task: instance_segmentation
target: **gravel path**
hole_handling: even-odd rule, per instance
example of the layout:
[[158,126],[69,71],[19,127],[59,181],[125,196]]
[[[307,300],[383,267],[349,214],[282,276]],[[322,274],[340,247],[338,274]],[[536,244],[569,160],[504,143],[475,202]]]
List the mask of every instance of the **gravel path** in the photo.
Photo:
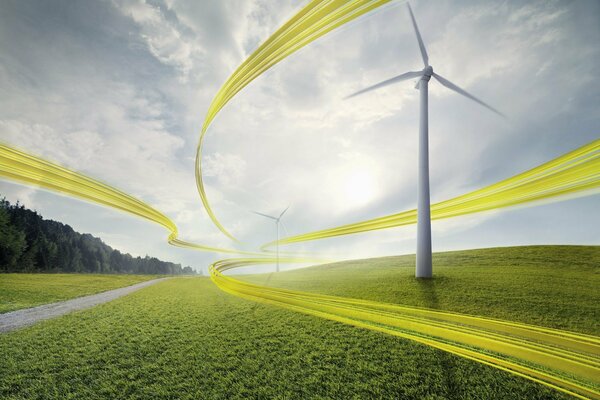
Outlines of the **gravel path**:
[[0,314],[0,333],[4,333],[34,324],[40,321],[53,318],[78,310],[82,310],[104,303],[108,302],[169,278],[162,278],[143,282],[130,286],[95,294],[55,303],[47,304],[31,308],[13,311],[8,313]]

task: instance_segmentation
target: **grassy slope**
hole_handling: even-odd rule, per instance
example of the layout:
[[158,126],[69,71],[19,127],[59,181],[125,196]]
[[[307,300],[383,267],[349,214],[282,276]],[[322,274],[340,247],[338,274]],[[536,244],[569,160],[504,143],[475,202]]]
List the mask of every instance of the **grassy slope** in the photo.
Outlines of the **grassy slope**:
[[[451,398],[546,399],[563,397],[559,393],[510,374],[405,340],[243,300],[221,292],[206,278],[175,278],[98,307],[39,324],[30,328],[0,336],[0,398],[239,398]],[[425,295],[420,283],[411,284],[407,268],[393,264],[403,258],[372,261],[381,273],[374,273],[368,262],[351,263],[348,269],[338,265],[317,269],[284,273],[279,277],[272,276],[271,283],[358,297],[368,297],[389,301],[410,299],[410,303],[506,317],[514,309],[522,319],[541,319],[559,326],[560,315],[571,307],[584,307],[577,317],[567,318],[565,324],[572,328],[587,331],[594,330],[593,302],[599,296],[587,290],[598,283],[598,275],[591,264],[598,260],[598,250],[589,248],[544,249],[545,253],[524,248],[508,249],[514,256],[502,256],[503,249],[477,252],[478,266],[462,269],[469,277],[462,282],[476,285],[473,289],[458,286],[459,277],[446,268],[441,263],[462,265],[473,261],[474,253],[448,253],[437,258],[435,283],[426,283]],[[545,298],[546,307],[554,315],[544,320],[544,310],[526,311],[525,306],[507,305],[515,297],[509,290],[518,289],[517,301],[522,301],[523,295],[543,287],[542,278],[560,295]],[[547,257],[549,250],[556,257],[578,263],[583,276],[577,281],[570,270],[575,266],[534,266],[538,254]],[[552,268],[567,272],[563,285],[553,283],[559,275]],[[499,256],[509,264],[515,262],[531,267],[489,266],[501,264]],[[306,277],[312,274],[323,281],[315,283]],[[503,280],[509,287],[505,290],[498,290]],[[519,284],[517,276],[529,277]],[[498,274],[489,273],[488,269],[498,269]]]
[[509,320],[600,335],[600,246],[525,246],[438,253],[433,256],[435,280],[414,280],[414,255],[379,258],[344,262],[275,274],[251,276],[242,279],[276,287],[440,309]]
[[101,292],[131,285],[158,277],[149,275],[111,275],[89,274],[20,274],[0,274],[0,313],[26,308]]

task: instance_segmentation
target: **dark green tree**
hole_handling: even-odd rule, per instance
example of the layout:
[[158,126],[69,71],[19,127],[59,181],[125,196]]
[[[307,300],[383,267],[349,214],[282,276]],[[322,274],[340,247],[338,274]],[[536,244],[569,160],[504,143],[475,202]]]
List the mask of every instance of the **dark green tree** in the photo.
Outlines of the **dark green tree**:
[[193,272],[190,267],[183,268],[178,264],[162,261],[154,257],[135,258],[128,254],[123,254],[107,245],[93,235],[76,233],[70,226],[55,221],[43,219],[37,212],[27,209],[19,203],[12,205],[4,199],[0,199],[0,272],[61,272],[126,273],[163,274],[180,274]]
[[26,245],[25,233],[12,225],[9,214],[6,208],[7,202],[3,198],[0,210],[0,271],[7,272],[17,269],[17,262],[22,255]]

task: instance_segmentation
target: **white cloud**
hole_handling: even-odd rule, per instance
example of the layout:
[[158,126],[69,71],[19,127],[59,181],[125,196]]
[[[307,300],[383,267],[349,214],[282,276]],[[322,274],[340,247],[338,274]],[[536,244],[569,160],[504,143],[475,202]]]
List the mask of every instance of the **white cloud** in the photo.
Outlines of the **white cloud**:
[[173,22],[167,20],[161,9],[157,6],[150,4],[143,0],[114,0],[114,4],[125,15],[131,18],[138,26],[140,30],[140,37],[145,41],[151,54],[155,56],[159,61],[167,65],[177,68],[181,74],[182,81],[186,82],[188,75],[194,66],[194,58],[198,57],[203,54],[202,48],[194,44],[193,38],[189,38],[184,35]]
[[[0,69],[0,139],[81,171],[142,198],[175,219],[184,238],[227,247],[232,245],[210,222],[199,200],[194,181],[194,154],[203,117],[218,88],[248,54],[303,5],[290,0],[168,1],[117,0],[88,6],[102,8],[107,20],[97,25],[97,13],[58,7],[52,19],[21,6],[0,5],[0,50],[4,57]],[[217,117],[206,136],[203,166],[209,199],[222,223],[251,246],[273,239],[273,227],[247,211],[276,212],[291,204],[285,223],[291,234],[339,225],[413,208],[416,202],[416,163],[418,120],[418,92],[411,81],[348,100],[343,98],[359,89],[422,65],[406,9],[401,5],[357,21],[318,40],[273,68],[240,92]],[[430,102],[430,139],[432,199],[442,200],[502,179],[594,139],[600,113],[595,106],[600,93],[597,81],[600,33],[591,3],[531,2],[467,2],[442,0],[434,7],[425,1],[412,4],[435,70],[511,116],[507,124],[477,105],[432,82]],[[66,199],[10,187],[11,196],[35,205],[44,214],[106,236],[113,245],[141,254],[150,253],[200,267],[217,256],[167,247],[162,229],[153,230],[118,214],[85,205],[71,214],[63,209]],[[509,237],[517,228],[539,238],[556,238],[548,230],[526,223],[531,210],[519,210],[522,222],[511,221],[509,212],[434,224],[436,249],[498,244],[498,231]],[[349,257],[410,252],[414,246],[414,228],[407,227],[293,246],[288,248],[325,250]],[[561,227],[563,237],[582,237],[581,227]],[[555,205],[562,215],[574,214],[571,204]],[[549,222],[561,219],[555,211],[545,216]],[[29,29],[18,35],[22,23]]]
[[222,154],[217,152],[207,156],[203,162],[203,176],[215,178],[220,185],[227,186],[234,186],[240,184],[242,179],[243,179],[246,167],[246,162],[239,156],[232,154]]

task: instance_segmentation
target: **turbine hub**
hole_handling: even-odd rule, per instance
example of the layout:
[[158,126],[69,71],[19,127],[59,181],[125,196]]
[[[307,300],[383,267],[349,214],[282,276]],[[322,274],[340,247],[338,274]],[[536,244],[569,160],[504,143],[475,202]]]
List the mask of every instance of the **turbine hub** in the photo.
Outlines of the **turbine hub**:
[[430,80],[432,75],[433,75],[433,70],[432,66],[428,65],[423,71],[423,75],[422,79],[428,81]]

